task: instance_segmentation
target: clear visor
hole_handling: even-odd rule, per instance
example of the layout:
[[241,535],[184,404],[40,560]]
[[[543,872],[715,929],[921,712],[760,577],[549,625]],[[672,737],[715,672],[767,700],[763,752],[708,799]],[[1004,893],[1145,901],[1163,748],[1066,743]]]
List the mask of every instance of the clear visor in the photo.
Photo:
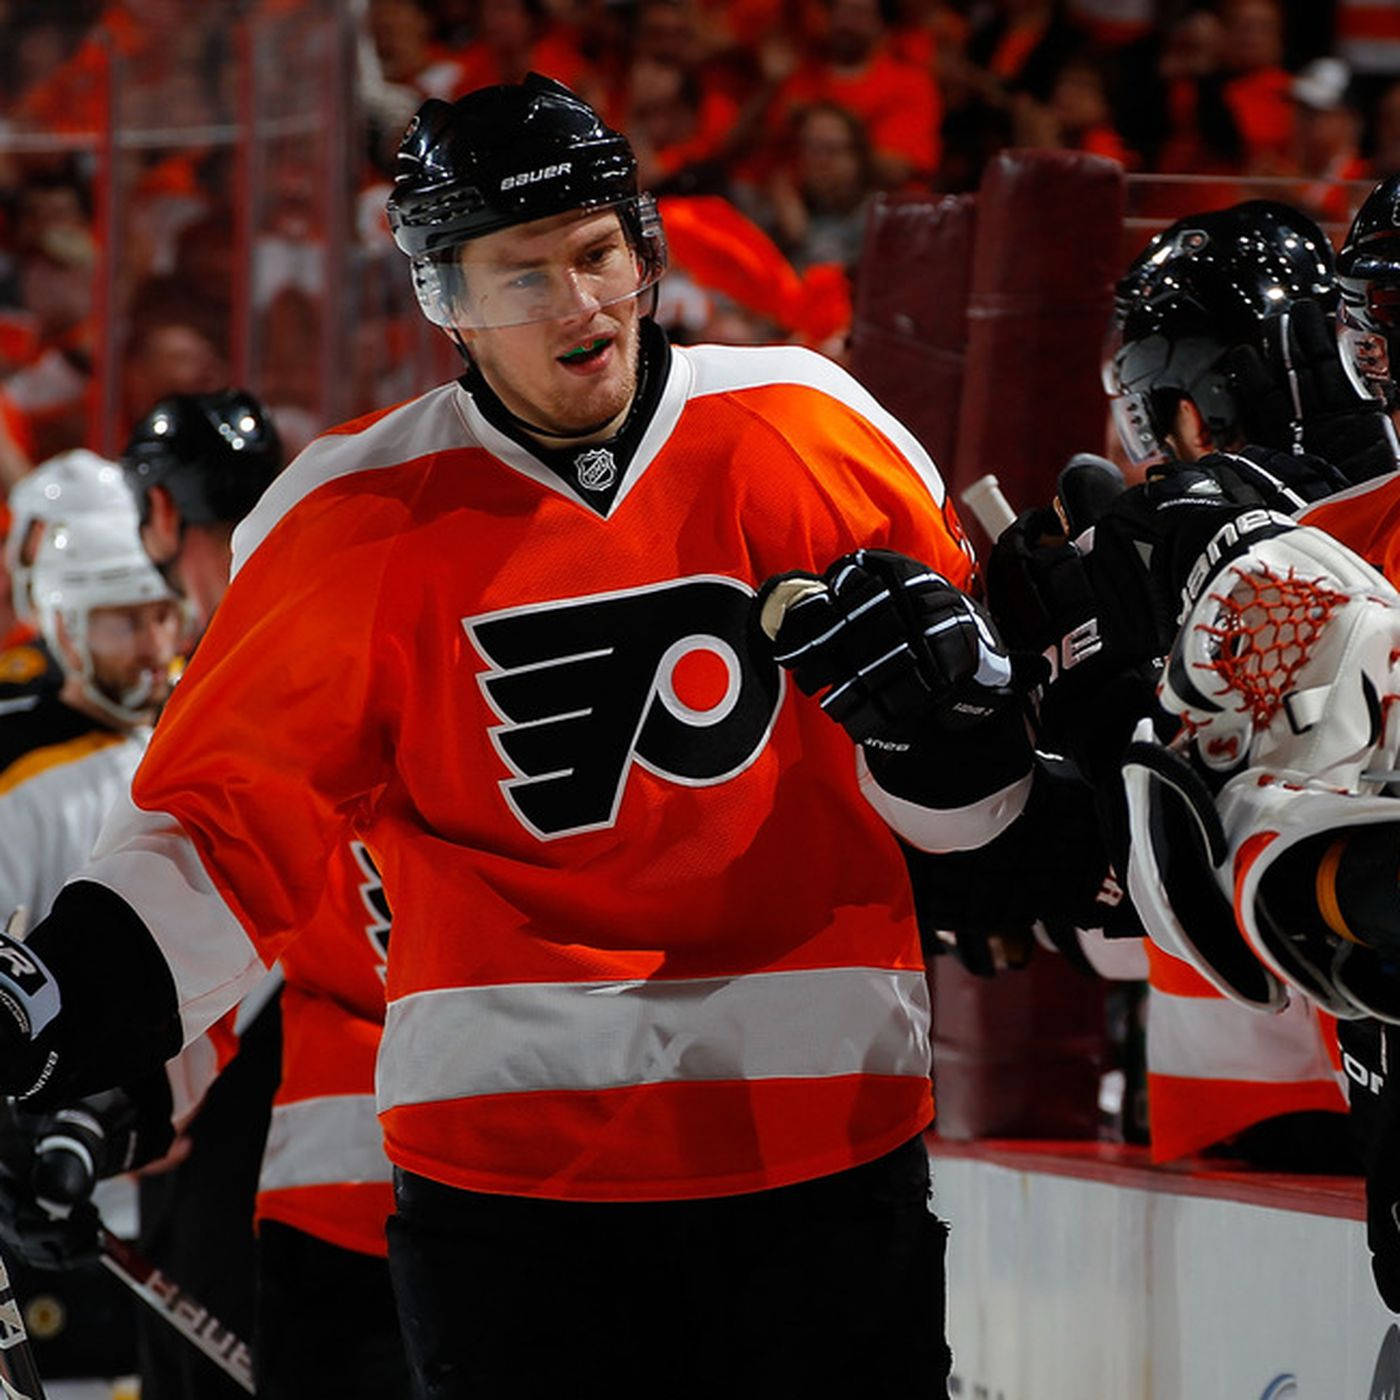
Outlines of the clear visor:
[[1400,329],[1400,288],[1372,286],[1357,290],[1352,285],[1344,289],[1338,316],[1337,334],[1340,356],[1350,382],[1363,397],[1373,398],[1384,404],[1392,397],[1395,387],[1390,365],[1388,331]]
[[421,308],[432,323],[448,329],[481,330],[580,319],[637,297],[657,283],[667,268],[666,244],[653,199],[646,195],[622,203],[581,212],[578,218],[540,233],[525,225],[412,259],[412,277]]
[[1158,438],[1152,423],[1147,394],[1126,389],[1120,373],[1121,358],[1124,349],[1120,330],[1116,327],[1110,330],[1104,345],[1101,375],[1104,389],[1109,398],[1113,424],[1129,462],[1136,467],[1145,467],[1164,461],[1169,454]]

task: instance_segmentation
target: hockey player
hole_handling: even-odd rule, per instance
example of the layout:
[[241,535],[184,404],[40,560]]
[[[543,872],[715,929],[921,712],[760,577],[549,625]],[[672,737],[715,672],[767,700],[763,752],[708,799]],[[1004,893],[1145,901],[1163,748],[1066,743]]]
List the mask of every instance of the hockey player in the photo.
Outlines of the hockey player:
[[[192,1151],[174,1172],[142,1183],[143,1223],[152,1220],[151,1251],[199,1296],[218,1300],[221,1280],[238,1261],[208,1249],[209,1229],[231,1236],[255,1214],[258,1226],[254,1363],[259,1395],[290,1400],[317,1392],[352,1398],[403,1394],[408,1384],[387,1269],[384,1224],[392,1208],[390,1172],[373,1106],[373,1068],[384,1017],[383,972],[390,923],[379,877],[362,845],[347,843],[328,863],[322,908],[280,961],[284,982],[278,999],[243,1028],[238,1056],[220,1078],[191,1126]],[[202,634],[227,588],[234,526],[251,510],[283,466],[275,425],[252,395],[230,390],[161,399],[135,428],[122,456],[148,551],[193,605],[195,626]],[[196,1365],[184,1349],[168,1360]],[[188,1382],[209,1383],[207,1368]],[[257,1178],[254,1209],[246,1197]],[[276,1086],[269,1126],[266,1108]],[[222,1289],[241,1286],[236,1274]]]
[[51,527],[41,543],[27,584],[40,631],[64,675],[59,690],[39,693],[32,705],[8,715],[0,729],[0,903],[7,911],[22,906],[37,916],[49,908],[64,879],[88,858],[104,815],[126,788],[146,745],[150,725],[169,694],[181,623],[176,601],[145,555],[136,532],[134,512],[109,518],[88,514]]
[[10,579],[12,608],[23,630],[0,653],[0,714],[31,706],[39,693],[59,687],[64,674],[34,625],[34,615],[28,583],[40,540],[48,523],[90,513],[113,517],[131,515],[132,503],[117,465],[85,449],[75,449],[45,461],[24,476],[9,491],[10,527],[4,542],[4,568]]
[[[1128,884],[1154,942],[1196,968],[1219,993],[1258,1011],[1306,999],[1336,1016],[1353,1111],[1366,1143],[1369,1239],[1379,1292],[1400,1311],[1400,1115],[1389,1064],[1394,1046],[1375,1022],[1400,1019],[1395,825],[1391,819],[1396,739],[1389,697],[1395,693],[1400,569],[1400,476],[1390,470],[1305,508],[1302,528],[1239,491],[1239,483],[1204,460],[1124,495],[1099,518],[1085,574],[1115,606],[1101,608],[1105,651],[1135,647],[1132,611],[1175,624],[1160,694],[1179,736],[1168,749],[1140,727],[1123,765],[1131,823]],[[1374,406],[1359,413],[1339,387],[1343,364],[1287,341],[1305,424],[1310,405],[1352,420],[1343,435],[1356,443],[1394,395],[1388,372],[1387,287],[1400,284],[1400,230],[1393,182],[1383,182],[1364,205],[1337,261],[1344,295],[1341,344],[1353,380]]]
[[[323,1392],[345,1397],[403,1394],[408,1384],[385,1259],[384,1223],[392,1207],[389,1171],[373,1106],[373,1063],[383,1022],[383,964],[389,921],[377,874],[362,848],[346,848],[329,865],[322,910],[285,955],[281,1036],[276,998],[255,1013],[240,1007],[241,1033],[231,1045],[221,1022],[214,1047],[197,1042],[184,1053],[190,1083],[238,1046],[184,1133],[188,1150],[174,1169],[144,1178],[140,1186],[144,1250],[240,1334],[253,1327],[256,1382],[260,1396],[297,1397]],[[230,390],[161,399],[132,431],[123,459],[149,551],[194,600],[194,623],[202,633],[227,584],[233,527],[254,505],[282,466],[276,430],[256,399]],[[142,1344],[142,1393],[203,1397],[235,1388],[154,1318]],[[106,1094],[98,1102],[73,1105],[104,1137],[90,1145],[94,1159],[116,1169],[106,1138],[119,1138],[133,1098]],[[32,1209],[30,1251],[52,1246],[56,1225]],[[69,1206],[78,1205],[93,1184],[91,1172],[65,1175]],[[59,1170],[62,1143],[38,1155],[38,1173],[47,1180]],[[257,1321],[254,1327],[252,1233],[255,1182],[258,1220]],[[53,1126],[52,1113],[23,1119],[41,1141]],[[85,1243],[77,1226],[65,1234],[70,1256]],[[343,1320],[352,1314],[359,1320],[347,1336]],[[268,1103],[277,1094],[268,1133]]]
[[[1105,373],[1124,446],[1134,461],[1155,471],[1144,493],[1165,515],[1214,512],[1223,499],[1266,502],[1286,511],[1394,465],[1393,435],[1383,415],[1355,394],[1344,378],[1328,319],[1337,297],[1330,244],[1306,216],[1279,204],[1258,201],[1183,219],[1153,239],[1118,285],[1117,336]],[[1333,1028],[1303,1001],[1266,1020],[1237,1008],[1187,965],[1150,944],[1147,1055],[1151,1143],[1155,1159],[1167,1160],[1224,1140],[1266,1164],[1319,1164],[1345,1160],[1345,1141],[1315,1111],[1345,1109],[1337,1081]],[[1116,790],[1118,761],[1137,720],[1153,711],[1154,659],[1169,646],[1175,618],[1131,580],[1152,540],[1133,536],[1115,549],[1125,517],[1108,521],[1079,602],[1098,592],[1087,613],[1059,620],[1067,634],[1097,612],[1092,646],[1081,645],[1052,685],[1041,710],[1051,744],[1065,744],[1095,781]],[[1061,525],[1034,514],[997,547],[990,575],[993,609],[1018,645],[1040,646],[1026,579],[1058,569],[1061,602],[1068,600],[1065,579],[1078,578],[1078,549],[1061,535]]]
[[[928,1211],[928,1013],[918,931],[892,828],[924,850],[972,853],[1011,837],[1036,783],[996,635],[964,593],[972,570],[936,472],[910,435],[838,368],[802,350],[668,347],[645,313],[665,252],[626,142],[565,88],[536,77],[423,107],[406,134],[389,212],[426,312],[468,355],[464,379],[321,437],[281,476],[235,535],[234,579],[93,862],[0,973],[0,1080],[19,1093],[90,1088],[171,1054],[252,986],[317,911],[329,854],[352,837],[372,853],[394,915],[377,1094],[397,1191],[389,1255],[418,1395],[433,1398],[600,1388],[619,1394],[795,1393],[851,1376],[866,1394],[944,1393],[942,1224]],[[778,656],[823,705],[792,695],[754,617],[764,580],[794,568],[808,576],[763,594]]]
[[142,540],[152,560],[191,607],[196,633],[201,635],[227,587],[234,527],[251,510],[285,463],[276,426],[261,404],[245,391],[227,389],[209,393],[172,395],[157,402],[134,428],[122,456],[126,483],[139,511]]
[[[122,507],[107,514],[74,513],[67,522],[49,522],[23,583],[43,639],[63,678],[57,688],[39,685],[0,719],[0,905],[7,916],[19,906],[38,917],[49,907],[65,879],[87,859],[107,811],[128,788],[158,708],[167,696],[180,632],[179,606],[141,548],[133,509],[118,476]],[[4,1148],[0,1232],[32,1265],[75,1265],[95,1258],[95,1221],[55,1222],[28,1197],[29,1168],[13,1136]],[[127,1094],[107,1094],[95,1106],[107,1125],[99,1133],[111,1147],[108,1174],[116,1175],[139,1156],[148,1161],[164,1152],[171,1141],[172,1089],[158,1066],[144,1078],[141,1098],[150,1110],[137,1114]],[[112,1313],[114,1284],[100,1271],[72,1275],[55,1290],[76,1321]],[[129,1328],[101,1353],[123,1369],[131,1364]],[[110,1210],[129,1211],[133,1193],[114,1188],[103,1203]],[[85,1114],[62,1130],[66,1137],[86,1137],[89,1120]],[[56,495],[68,496],[68,482],[49,476]]]

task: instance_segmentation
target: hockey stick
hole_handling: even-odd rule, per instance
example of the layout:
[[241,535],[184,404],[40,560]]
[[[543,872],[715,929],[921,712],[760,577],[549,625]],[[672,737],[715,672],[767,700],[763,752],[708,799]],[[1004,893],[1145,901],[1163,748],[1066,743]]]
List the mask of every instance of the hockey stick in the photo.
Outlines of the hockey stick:
[[996,540],[1016,519],[1016,513],[1001,490],[995,474],[986,474],[969,484],[961,493],[960,499],[967,505],[974,519],[992,540]]
[[[24,1324],[22,1309],[11,1282],[4,1260],[0,1256],[0,1383],[6,1400],[44,1400],[44,1391]],[[7,918],[4,931],[6,935],[17,940],[23,940],[28,920],[26,907],[18,906]]]
[[23,1320],[22,1310],[13,1288],[4,1261],[0,1258],[0,1386],[6,1400],[44,1400],[45,1395]]
[[104,1226],[98,1229],[102,1263],[141,1299],[250,1394],[255,1394],[251,1354],[247,1345],[204,1307],[192,1298],[126,1241],[114,1235]]

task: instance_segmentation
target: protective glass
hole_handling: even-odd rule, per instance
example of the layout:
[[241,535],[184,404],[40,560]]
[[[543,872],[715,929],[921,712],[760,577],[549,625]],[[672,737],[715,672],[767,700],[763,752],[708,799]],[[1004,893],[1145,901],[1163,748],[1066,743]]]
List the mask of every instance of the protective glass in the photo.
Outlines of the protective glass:
[[434,324],[448,329],[479,330],[570,320],[632,299],[654,286],[666,270],[667,256],[664,235],[652,196],[646,195],[619,204],[580,211],[581,218],[612,209],[619,217],[602,227],[597,237],[581,241],[566,236],[560,239],[558,252],[527,260],[474,261],[467,273],[461,260],[464,244],[414,258],[411,265],[415,291],[424,314]]

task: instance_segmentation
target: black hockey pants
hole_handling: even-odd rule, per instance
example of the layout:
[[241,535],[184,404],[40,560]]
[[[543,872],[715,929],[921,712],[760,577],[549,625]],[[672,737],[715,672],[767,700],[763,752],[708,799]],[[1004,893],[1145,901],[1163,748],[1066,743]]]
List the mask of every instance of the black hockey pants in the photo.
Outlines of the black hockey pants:
[[945,1340],[944,1225],[928,1208],[928,1160],[918,1138],[881,1159],[831,1177],[750,1195],[682,1202],[585,1204],[494,1196],[453,1189],[408,1173],[396,1173],[397,1212],[389,1222],[391,1269],[418,1400],[485,1400],[606,1394],[619,1400],[777,1399],[846,1393],[870,1400],[946,1397],[951,1358]]

